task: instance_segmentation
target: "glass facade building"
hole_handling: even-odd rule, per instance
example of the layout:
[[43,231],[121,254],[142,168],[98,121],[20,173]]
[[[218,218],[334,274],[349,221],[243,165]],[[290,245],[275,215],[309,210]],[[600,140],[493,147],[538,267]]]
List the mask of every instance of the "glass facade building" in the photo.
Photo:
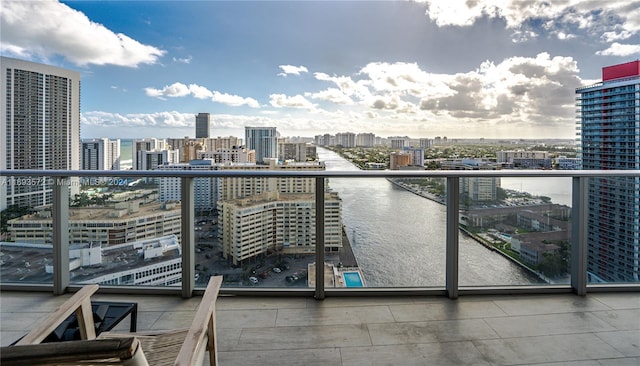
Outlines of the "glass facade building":
[[255,150],[257,163],[261,164],[265,158],[277,158],[278,150],[276,127],[245,127],[245,141],[248,149]]
[[[581,150],[582,168],[588,170],[640,170],[640,60],[602,68],[602,83],[577,89],[579,138]],[[606,177],[604,178],[590,178],[589,183],[588,218],[588,272],[590,282],[639,282],[639,270],[640,186],[640,179],[636,177]]]
[[210,113],[199,113],[196,117],[196,138],[209,138],[210,126]]

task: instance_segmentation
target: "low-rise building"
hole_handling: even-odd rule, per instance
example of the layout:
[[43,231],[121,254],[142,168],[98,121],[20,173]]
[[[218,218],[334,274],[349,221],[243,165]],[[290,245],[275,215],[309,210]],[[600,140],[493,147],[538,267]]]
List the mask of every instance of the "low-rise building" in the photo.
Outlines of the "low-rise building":
[[[89,243],[74,245],[70,245],[69,256],[69,269],[71,281],[78,284],[121,285],[128,286],[146,285],[153,286],[173,286],[180,285],[182,273],[181,247],[177,236],[173,235],[166,236],[104,247],[96,243]],[[52,260],[53,244],[35,244],[20,242],[0,242],[0,248],[3,262],[0,268],[2,278],[9,283],[13,281],[51,283],[53,276],[53,265]]]
[[[172,202],[162,203],[158,202],[142,204],[138,201],[131,201],[112,204],[108,207],[82,207],[69,209],[69,245],[98,244],[103,247],[175,234],[180,239],[181,227],[181,215],[180,206]],[[11,240],[18,242],[40,244],[52,244],[52,220],[50,207],[44,207],[35,213],[8,221],[8,230]]]

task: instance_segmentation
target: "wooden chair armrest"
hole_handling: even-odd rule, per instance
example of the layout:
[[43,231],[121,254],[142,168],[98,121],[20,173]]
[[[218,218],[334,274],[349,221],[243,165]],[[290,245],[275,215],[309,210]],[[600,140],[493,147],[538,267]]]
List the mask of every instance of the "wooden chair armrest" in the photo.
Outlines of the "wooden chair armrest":
[[55,311],[51,313],[23,338],[16,343],[16,345],[30,345],[40,343],[64,321],[69,316],[75,312],[77,316],[82,339],[96,339],[90,298],[98,289],[99,285],[87,285],[82,288],[66,301]]
[[108,359],[133,360],[139,352],[143,358],[143,355],[138,339],[131,337],[129,338],[114,339],[86,340],[26,345],[2,347],[0,353],[0,364],[5,365],[21,366],[44,365],[55,365],[63,363]]
[[209,356],[211,365],[217,365],[217,351],[215,323],[215,305],[222,282],[223,276],[212,276],[210,279],[206,289],[183,344],[176,359],[175,365],[182,365],[187,366],[197,364],[198,360],[201,365],[205,349],[211,351]]

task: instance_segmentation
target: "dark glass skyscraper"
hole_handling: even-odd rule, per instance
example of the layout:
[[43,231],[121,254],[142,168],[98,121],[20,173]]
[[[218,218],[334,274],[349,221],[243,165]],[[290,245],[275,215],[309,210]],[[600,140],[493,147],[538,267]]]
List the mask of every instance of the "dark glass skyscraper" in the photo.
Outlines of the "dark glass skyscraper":
[[[579,110],[579,133],[581,144],[582,168],[590,170],[613,170],[640,169],[640,60],[607,67],[602,69],[602,82],[594,85],[577,89]],[[591,281],[632,282],[639,282],[640,222],[640,179],[636,177],[589,178],[588,227],[588,269]]]
[[210,113],[199,113],[196,117],[196,138],[209,138],[210,128]]

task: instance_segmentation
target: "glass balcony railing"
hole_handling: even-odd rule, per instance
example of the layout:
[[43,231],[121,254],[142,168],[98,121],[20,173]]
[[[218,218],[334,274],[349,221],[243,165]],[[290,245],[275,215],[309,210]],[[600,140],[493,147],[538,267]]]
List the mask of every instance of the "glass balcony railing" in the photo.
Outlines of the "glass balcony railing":
[[[633,267],[633,249],[637,250],[640,174],[637,170],[599,171],[513,170],[476,171],[361,171],[339,163],[326,170],[300,170],[42,171],[2,171],[3,184],[14,205],[3,211],[0,269],[2,288],[46,288],[62,294],[67,287],[93,283],[119,291],[180,292],[187,298],[212,275],[224,275],[223,292],[239,294],[299,294],[322,298],[328,294],[425,293],[445,294],[452,298],[465,293],[498,293],[570,291],[580,294],[603,290],[640,290],[637,268]],[[615,201],[626,194],[628,201],[612,203],[604,199],[608,192]],[[597,244],[589,241],[590,236],[599,238]]]

